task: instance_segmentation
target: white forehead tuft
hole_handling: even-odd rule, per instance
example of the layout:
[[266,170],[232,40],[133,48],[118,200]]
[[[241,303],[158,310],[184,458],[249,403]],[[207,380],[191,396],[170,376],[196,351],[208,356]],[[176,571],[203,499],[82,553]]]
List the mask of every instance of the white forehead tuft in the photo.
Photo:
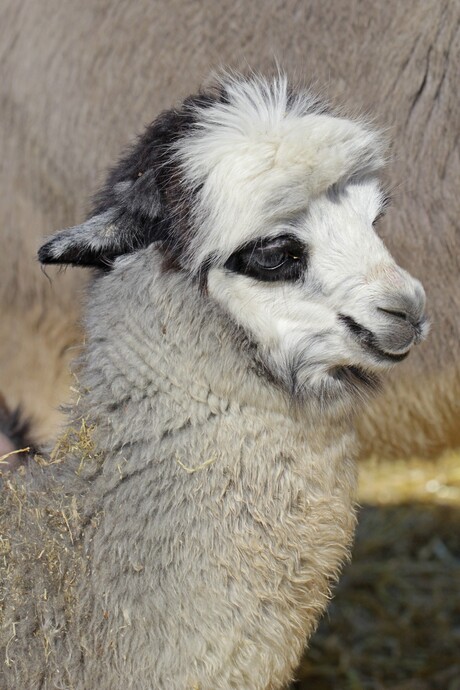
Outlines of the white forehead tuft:
[[279,232],[279,226],[307,208],[311,199],[320,195],[333,185],[343,183],[351,177],[375,174],[383,166],[382,142],[378,134],[365,124],[325,113],[323,105],[309,92],[292,92],[285,77],[279,76],[270,80],[256,75],[248,78],[225,76],[219,84],[224,97],[211,103],[195,105],[196,123],[186,137],[181,138],[175,146],[176,155],[180,163],[184,183],[196,191],[196,201],[193,213],[193,235],[187,257],[190,269],[196,270],[211,256],[214,263],[221,263],[242,244],[259,236]]

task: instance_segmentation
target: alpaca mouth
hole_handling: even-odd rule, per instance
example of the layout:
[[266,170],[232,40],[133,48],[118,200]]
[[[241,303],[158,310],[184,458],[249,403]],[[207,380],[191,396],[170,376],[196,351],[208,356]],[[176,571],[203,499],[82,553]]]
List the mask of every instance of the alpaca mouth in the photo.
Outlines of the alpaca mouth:
[[360,324],[351,317],[339,313],[339,319],[347,328],[354,338],[366,352],[370,353],[380,362],[385,361],[395,363],[403,361],[408,355],[410,351],[410,347],[402,353],[395,353],[387,352],[379,346],[374,333]]

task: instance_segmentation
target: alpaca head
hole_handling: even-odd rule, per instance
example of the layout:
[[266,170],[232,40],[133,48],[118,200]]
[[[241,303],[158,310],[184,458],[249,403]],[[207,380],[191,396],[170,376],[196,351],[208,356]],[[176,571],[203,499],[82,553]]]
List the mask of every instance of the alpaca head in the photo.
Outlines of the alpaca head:
[[119,256],[155,243],[164,257],[164,270],[184,271],[194,279],[196,289],[213,301],[256,342],[258,355],[268,370],[296,396],[312,394],[335,399],[346,392],[372,386],[380,372],[405,358],[413,345],[423,338],[427,329],[424,314],[425,299],[422,285],[396,264],[373,228],[387,203],[377,177],[384,162],[380,137],[365,124],[333,115],[307,92],[294,92],[282,77],[271,80],[225,76],[212,91],[186,99],[180,108],[162,113],[114,169],[96,200],[94,213],[85,224],[59,232],[40,249],[41,262],[91,265],[109,271]]

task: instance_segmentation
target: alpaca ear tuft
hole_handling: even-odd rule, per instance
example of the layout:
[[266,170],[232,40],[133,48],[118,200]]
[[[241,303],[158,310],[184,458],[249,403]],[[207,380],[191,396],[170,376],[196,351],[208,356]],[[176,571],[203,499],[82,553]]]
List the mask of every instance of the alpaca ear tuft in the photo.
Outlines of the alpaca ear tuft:
[[101,197],[101,205],[107,209],[97,213],[83,223],[63,230],[50,237],[39,249],[38,258],[42,264],[69,264],[79,266],[97,266],[106,270],[110,268],[113,261],[116,257],[142,249],[152,243],[166,238],[166,226],[161,215],[161,207],[158,190],[152,182],[151,176],[147,175],[134,183],[129,180],[118,182],[104,191]]
[[41,246],[38,253],[39,261],[43,264],[69,264],[83,266],[98,266],[107,268],[113,259],[120,255],[132,250],[132,244],[127,243],[128,229],[123,222],[122,214],[116,209],[112,208],[90,218],[82,224],[65,229],[57,233]]

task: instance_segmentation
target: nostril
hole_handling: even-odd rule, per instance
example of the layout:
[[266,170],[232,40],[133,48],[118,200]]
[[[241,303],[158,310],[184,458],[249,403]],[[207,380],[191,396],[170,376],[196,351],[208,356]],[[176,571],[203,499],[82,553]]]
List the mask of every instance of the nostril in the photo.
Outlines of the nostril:
[[395,279],[393,282],[389,281],[381,285],[382,291],[376,301],[375,307],[377,311],[381,316],[385,315],[389,319],[395,320],[401,324],[406,323],[415,328],[419,325],[424,318],[426,304],[425,293],[423,287],[419,281],[413,278],[402,269],[396,269],[400,280],[399,284]]
[[418,299],[411,299],[410,297],[402,296],[392,298],[384,301],[384,306],[377,306],[377,311],[397,320],[410,323],[414,328],[424,319],[424,312],[425,302]]
[[407,312],[402,311],[400,310],[377,307],[378,310],[396,318],[406,321],[409,319]]
[[418,343],[425,339],[429,329],[429,323],[426,317],[423,315],[418,319],[419,315],[399,309],[386,308],[382,307],[377,307],[377,311],[381,312],[398,321],[394,325],[399,321],[401,325],[408,324],[403,330],[406,330],[408,326],[415,335],[414,343]]

